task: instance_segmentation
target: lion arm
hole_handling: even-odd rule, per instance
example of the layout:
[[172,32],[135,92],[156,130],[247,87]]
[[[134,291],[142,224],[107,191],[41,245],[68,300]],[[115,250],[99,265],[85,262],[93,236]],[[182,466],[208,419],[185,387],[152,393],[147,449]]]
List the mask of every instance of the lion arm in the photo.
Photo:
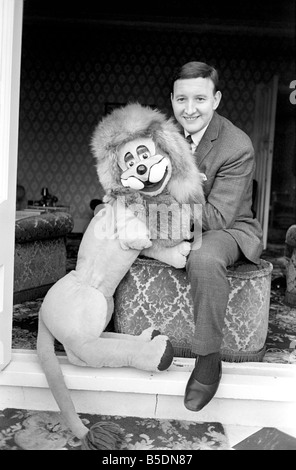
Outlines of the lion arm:
[[117,236],[121,245],[122,249],[134,249],[140,251],[151,246],[150,234],[145,222],[138,217],[118,198],[114,204],[116,225]]

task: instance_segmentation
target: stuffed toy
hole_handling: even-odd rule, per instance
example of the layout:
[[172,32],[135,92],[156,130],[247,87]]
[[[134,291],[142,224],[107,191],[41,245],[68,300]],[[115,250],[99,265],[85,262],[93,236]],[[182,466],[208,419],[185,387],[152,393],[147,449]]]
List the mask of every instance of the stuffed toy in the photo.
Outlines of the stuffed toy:
[[119,200],[133,211],[148,227],[152,244],[151,248],[144,250],[142,254],[155,258],[177,268],[184,268],[191,246],[188,240],[193,236],[191,231],[193,220],[200,230],[195,230],[196,234],[201,233],[200,209],[204,202],[202,183],[205,177],[198,169],[188,143],[180,133],[179,129],[172,119],[167,119],[164,114],[149,107],[144,107],[136,103],[116,110],[104,119],[95,131],[92,141],[92,149],[97,161],[98,177],[106,193],[105,202]]
[[[140,253],[159,257],[182,268],[190,249],[190,242],[183,239],[191,234],[187,224],[191,218],[193,204],[203,202],[201,176],[195,164],[188,144],[172,121],[156,110],[135,103],[115,110],[100,121],[94,132],[91,143],[99,179],[106,193],[104,207],[96,213],[85,232],[80,245],[76,268],[57,282],[46,294],[40,309],[37,343],[37,353],[52,393],[69,427],[75,436],[81,440],[82,450],[110,450],[119,448],[122,437],[116,424],[108,422],[100,422],[88,429],[83,423],[76,412],[58,360],[55,354],[54,342],[55,338],[64,346],[69,362],[77,366],[100,367],[132,367],[143,370],[157,372],[166,370],[173,361],[173,349],[168,337],[150,327],[138,336],[104,332],[113,314],[113,295],[118,285]],[[158,207],[162,219],[164,213],[170,219],[164,231],[159,221],[149,214],[151,207]],[[185,222],[180,229],[180,210],[175,222],[173,215],[163,209],[169,206],[172,211],[186,206]],[[161,256],[167,250],[167,256]]]

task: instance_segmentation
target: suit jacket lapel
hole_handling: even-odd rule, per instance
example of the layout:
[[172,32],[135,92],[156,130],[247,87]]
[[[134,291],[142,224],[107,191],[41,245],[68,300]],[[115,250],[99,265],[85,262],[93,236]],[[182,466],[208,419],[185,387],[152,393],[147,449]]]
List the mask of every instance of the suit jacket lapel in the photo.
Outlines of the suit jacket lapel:
[[195,154],[197,164],[200,165],[201,163],[210,151],[213,146],[212,142],[217,139],[219,132],[220,122],[219,115],[215,112],[209,125],[199,144],[196,149]]

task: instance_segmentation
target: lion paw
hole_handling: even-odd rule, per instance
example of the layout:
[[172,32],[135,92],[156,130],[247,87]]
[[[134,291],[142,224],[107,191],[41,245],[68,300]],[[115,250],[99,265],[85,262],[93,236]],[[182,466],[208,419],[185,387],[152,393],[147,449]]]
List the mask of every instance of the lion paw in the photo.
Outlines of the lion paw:
[[174,352],[173,347],[167,336],[163,335],[156,335],[151,341],[147,342],[143,342],[138,348],[138,352],[137,356],[131,358],[130,366],[139,369],[153,372],[162,371],[166,370],[171,364],[173,360],[174,356]]
[[153,327],[150,327],[146,329],[139,335],[139,339],[140,339],[144,341],[148,341],[147,342],[152,340],[157,336],[161,334],[159,330],[158,330]]
[[186,266],[187,258],[187,257],[190,252],[191,248],[191,244],[188,242],[184,241],[174,247],[171,247],[170,250],[169,264],[174,267],[178,269],[184,268]]

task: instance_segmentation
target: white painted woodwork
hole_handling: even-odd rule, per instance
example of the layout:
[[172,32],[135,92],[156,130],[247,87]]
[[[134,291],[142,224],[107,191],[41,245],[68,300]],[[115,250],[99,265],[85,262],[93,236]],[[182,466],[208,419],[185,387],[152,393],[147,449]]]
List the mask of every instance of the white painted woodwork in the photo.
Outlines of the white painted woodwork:
[[0,371],[8,364],[11,358],[11,345],[13,298],[14,241],[15,222],[16,186],[19,105],[20,69],[23,0],[0,0],[0,232],[1,236],[0,251]]
[[[67,385],[70,390],[77,411],[86,413],[179,419],[198,421],[221,422],[225,424],[250,426],[291,427],[295,426],[296,406],[296,364],[255,363],[223,363],[223,373],[221,383],[214,399],[199,413],[188,412],[183,405],[185,387],[194,364],[194,359],[176,358],[169,370],[159,373],[151,373],[129,368],[114,369],[110,368],[96,369],[72,366],[64,355],[60,355],[59,359]],[[35,352],[15,349],[11,362],[0,375],[0,409],[11,407],[38,410],[58,410]]]
[[257,85],[256,90],[255,114],[253,140],[255,151],[256,165],[255,178],[258,183],[257,195],[255,205],[256,217],[261,224],[263,231],[263,238],[264,250],[267,244],[269,217],[271,184],[272,174],[273,156],[275,125],[278,87],[278,77],[276,74],[269,84],[265,84],[261,83]]

